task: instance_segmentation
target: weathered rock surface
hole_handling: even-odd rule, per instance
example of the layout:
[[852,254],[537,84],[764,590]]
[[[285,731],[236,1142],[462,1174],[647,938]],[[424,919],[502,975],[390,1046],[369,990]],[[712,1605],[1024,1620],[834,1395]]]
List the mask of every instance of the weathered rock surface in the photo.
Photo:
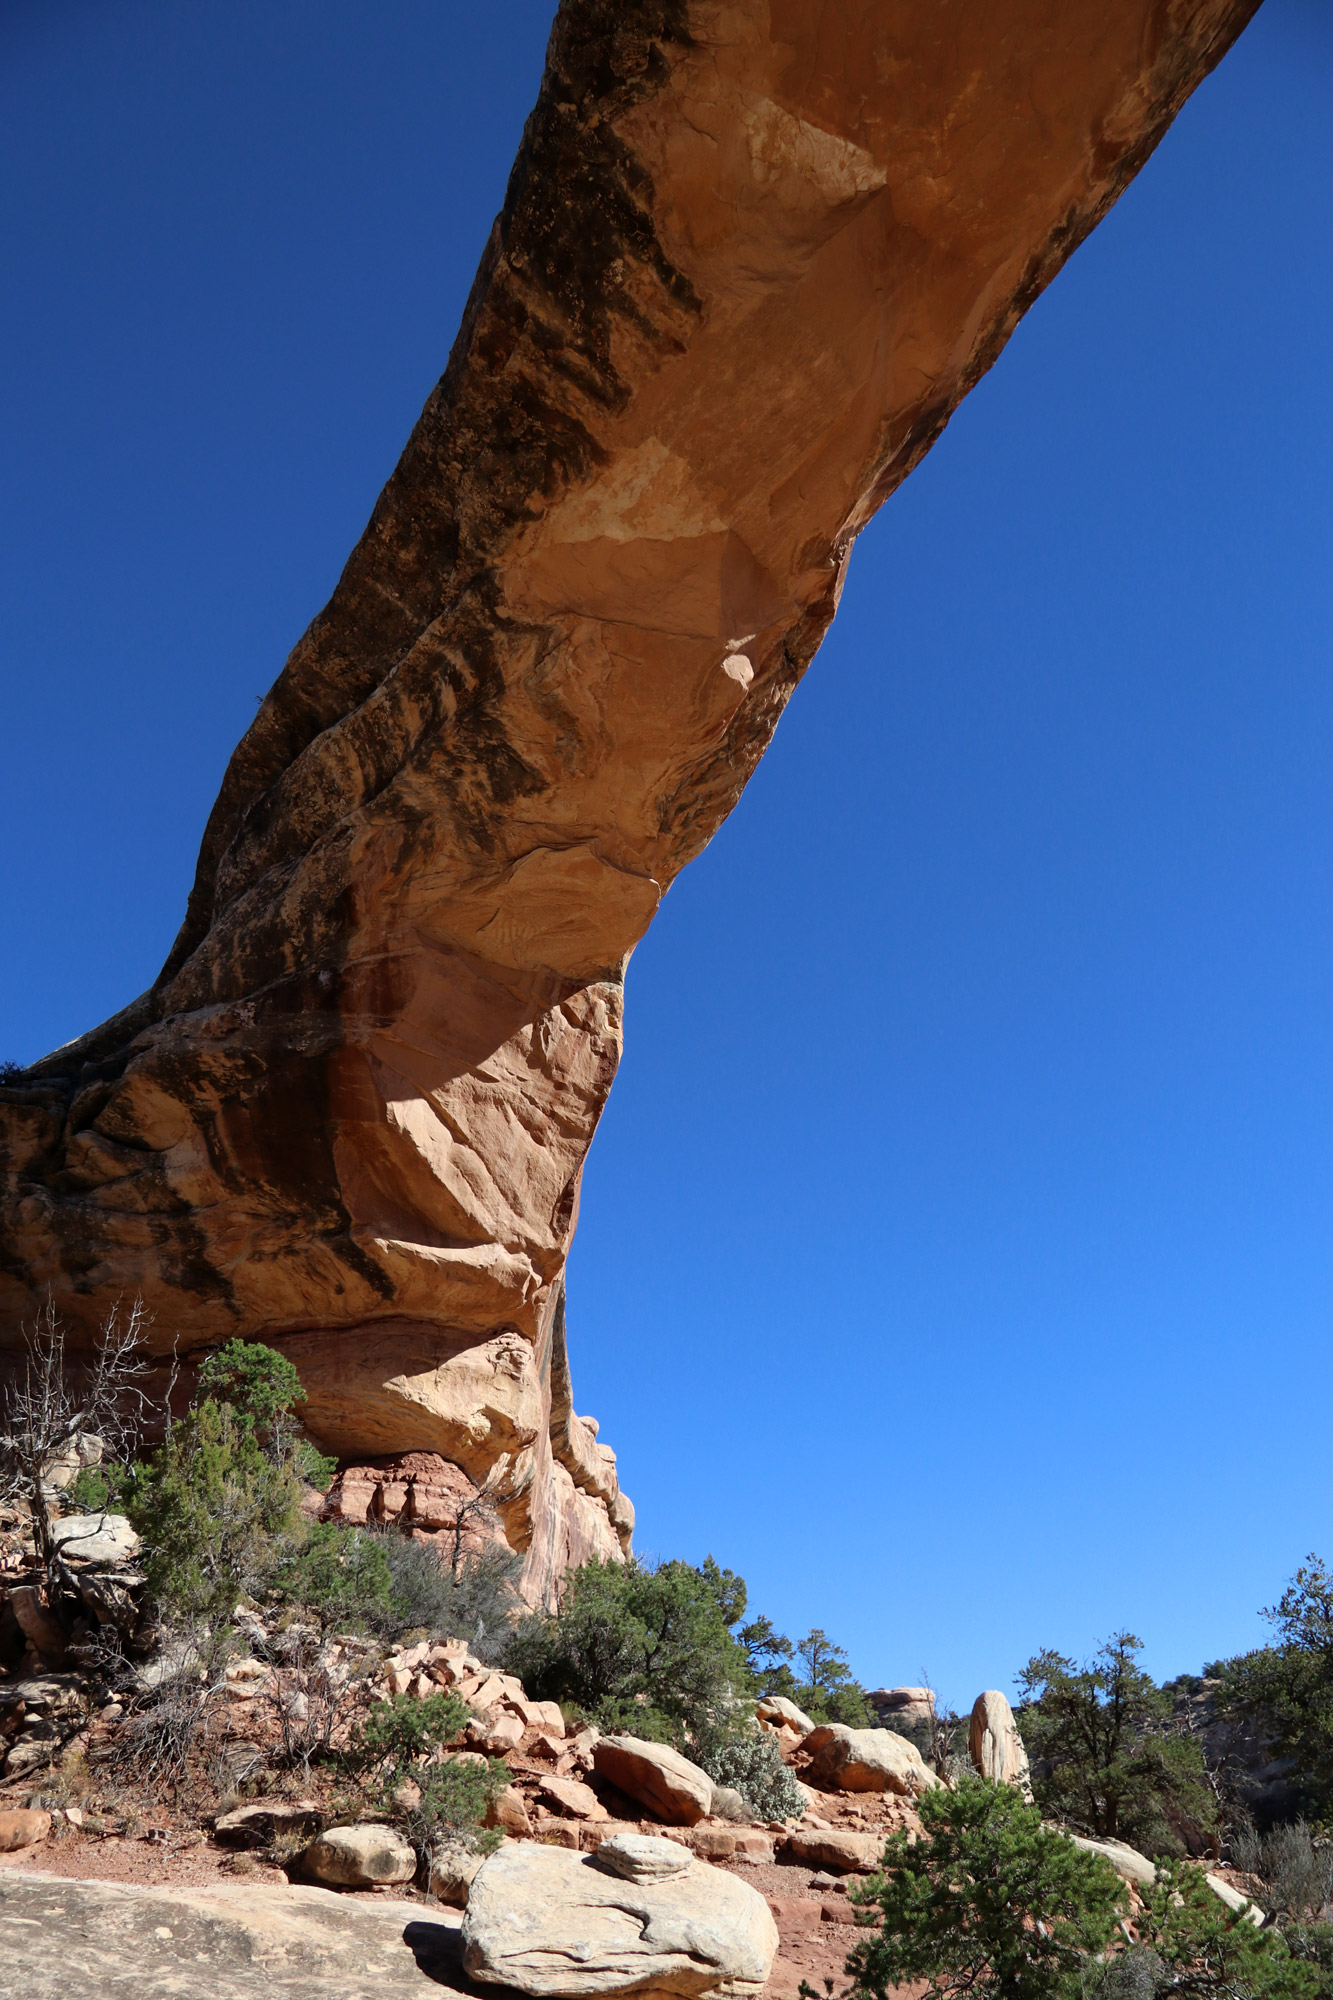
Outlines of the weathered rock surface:
[[788,1835],[782,1845],[782,1852],[788,1860],[813,1867],[832,1870],[840,1873],[871,1872],[877,1868],[884,1849],[884,1838],[877,1834],[825,1829],[799,1828]]
[[691,1827],[711,1811],[713,1782],[702,1769],[669,1746],[620,1734],[599,1737],[594,1749],[594,1770],[666,1823]]
[[46,1294],[86,1338],[116,1299],[142,1294],[164,1353],[244,1334],[282,1343],[302,1373],[314,1435],[341,1458],[425,1450],[492,1480],[532,1598],[548,1597],[568,1563],[624,1546],[631,1524],[610,1451],[571,1406],[560,1303],[584,1160],[619,1061],[625,966],[669,886],[733,807],[833,615],[854,536],[928,449],[1029,306],[1140,168],[1174,116],[1255,10],[1246,0],[968,0],[894,9],[881,0],[785,0],[766,8],[693,0],[564,0],[551,38],[546,75],[449,364],[327,606],[298,644],[232,760],[207,828],[184,925],[154,986],[117,1016],[0,1087],[0,1329],[11,1335]]
[[1225,1905],[1235,1913],[1243,1916],[1257,1928],[1261,1928],[1265,1922],[1265,1913],[1261,1907],[1216,1873],[1207,1872],[1204,1879],[1211,1890]]
[[617,1834],[604,1841],[597,1851],[596,1865],[630,1882],[661,1881],[687,1872],[692,1866],[692,1854],[673,1841],[646,1835]]
[[214,1824],[214,1837],[223,1845],[250,1848],[266,1847],[279,1837],[306,1835],[317,1832],[322,1826],[325,1814],[314,1800],[266,1800],[256,1801],[219,1816]]
[[1070,1834],[1070,1838],[1075,1846],[1086,1852],[1098,1855],[1107,1860],[1123,1880],[1142,1886],[1151,1886],[1156,1880],[1156,1864],[1127,1844],[1113,1840],[1098,1840]]
[[[1066,1834],[1084,1852],[1098,1855],[1107,1860],[1122,1879],[1139,1887],[1151,1886],[1157,1879],[1157,1864],[1125,1842]],[[1216,1873],[1207,1872],[1204,1878],[1213,1893],[1232,1911],[1246,1916],[1258,1926],[1265,1921],[1263,1909]]]
[[595,1857],[530,1843],[504,1848],[486,1862],[472,1884],[462,1934],[464,1967],[473,1978],[537,1996],[588,1996],[636,1991],[689,1996],[724,1990],[730,1995],[759,1994],[779,1944],[776,1926],[763,1898],[742,1880],[684,1856],[685,1869],[659,1878],[628,1880]]
[[928,1724],[933,1720],[935,1713],[935,1697],[932,1688],[916,1686],[901,1686],[867,1691],[867,1699],[882,1724],[891,1728],[906,1724]]
[[509,1785],[492,1800],[488,1806],[485,1821],[487,1828],[498,1828],[514,1837],[523,1837],[531,1834],[532,1826],[525,1799],[516,1787]]
[[542,1802],[561,1812],[577,1818],[594,1820],[607,1818],[606,1810],[591,1787],[579,1779],[568,1776],[555,1775],[542,1780],[540,1787]]
[[413,1880],[418,1862],[412,1845],[392,1828],[376,1824],[356,1824],[331,1828],[310,1844],[301,1857],[303,1868],[320,1884],[352,1888],[367,1888],[379,1884],[405,1883]]
[[914,1744],[889,1729],[856,1730],[837,1724],[820,1726],[807,1736],[804,1744],[813,1757],[808,1771],[815,1783],[853,1792],[888,1792],[913,1797],[936,1787],[939,1782]]
[[814,1722],[791,1700],[782,1696],[767,1696],[756,1705],[756,1714],[760,1720],[779,1726],[785,1725],[794,1729],[804,1738],[816,1728]]
[[9,1595],[10,1608],[22,1632],[30,1645],[42,1659],[52,1665],[59,1666],[64,1662],[68,1635],[58,1619],[44,1600],[37,1585],[23,1584],[13,1588]]
[[1010,1704],[1001,1690],[987,1690],[978,1696],[971,1714],[969,1726],[969,1753],[974,1767],[983,1778],[1016,1786],[1030,1802],[1032,1797],[1029,1759]]
[[0,1994],[26,2000],[141,2000],[144,1995],[169,1995],[176,2000],[363,2000],[439,2000],[442,1969],[457,1961],[457,1917],[440,1910],[423,1922],[416,1908],[400,1901],[353,1898],[319,1887],[229,1885],[202,1889],[161,1889],[64,1878],[47,1873],[0,1871]]
[[125,1516],[111,1513],[66,1515],[52,1524],[52,1539],[65,1556],[99,1566],[120,1566],[132,1561],[140,1550],[140,1538]]
[[429,1881],[430,1892],[444,1903],[459,1908],[466,1907],[472,1883],[483,1864],[483,1856],[465,1848],[449,1846],[438,1851],[432,1859]]

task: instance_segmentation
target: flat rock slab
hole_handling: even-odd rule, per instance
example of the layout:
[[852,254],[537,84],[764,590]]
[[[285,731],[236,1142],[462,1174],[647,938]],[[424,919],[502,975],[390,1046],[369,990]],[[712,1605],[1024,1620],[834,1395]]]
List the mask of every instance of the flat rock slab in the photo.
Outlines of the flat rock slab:
[[398,1900],[347,1897],[322,1888],[237,1885],[174,1890],[6,1871],[0,1875],[0,2000],[208,2000],[417,2000],[439,1995],[457,1962],[457,1915]]

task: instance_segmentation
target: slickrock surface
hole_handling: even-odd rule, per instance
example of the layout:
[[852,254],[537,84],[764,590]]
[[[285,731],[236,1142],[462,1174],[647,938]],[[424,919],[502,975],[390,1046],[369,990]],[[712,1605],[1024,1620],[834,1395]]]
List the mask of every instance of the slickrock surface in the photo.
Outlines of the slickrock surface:
[[449,363],[328,605],[301,640],[233,758],[206,832],[185,923],[156,984],[122,1013],[0,1090],[0,1327],[10,1334],[46,1292],[86,1336],[113,1300],[142,1293],[165,1353],[243,1334],[281,1341],[302,1372],[314,1434],[344,1458],[425,1450],[493,1481],[533,1599],[547,1596],[567,1563],[626,1545],[631,1523],[610,1452],[571,1403],[559,1305],[583,1162],[620,1058],[624,967],[666,890],[735,803],[833,615],[854,536],[925,452],[1041,290],[1116,198],[1256,6],[1246,0],[565,0],[541,91]]
[[159,1889],[37,1874],[0,1874],[0,2000],[143,2000],[169,1995],[176,2000],[361,2000],[423,2000],[439,1994],[458,1920],[443,1910],[419,1914],[410,1904],[344,1896],[321,1888],[229,1885],[210,1888]]

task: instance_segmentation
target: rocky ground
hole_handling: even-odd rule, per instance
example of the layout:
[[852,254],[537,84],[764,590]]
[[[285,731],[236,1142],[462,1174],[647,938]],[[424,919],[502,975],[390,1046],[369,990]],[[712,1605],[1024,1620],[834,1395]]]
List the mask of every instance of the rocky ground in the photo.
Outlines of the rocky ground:
[[[457,1692],[474,1714],[449,1754],[503,1759],[510,1778],[489,1815],[509,1843],[533,1843],[587,1857],[623,1834],[665,1837],[702,1867],[742,1879],[765,1900],[779,1932],[767,1990],[794,2000],[800,1983],[840,1977],[854,1918],[847,1887],[874,1863],[886,1832],[916,1823],[911,1782],[892,1775],[869,1779],[898,1789],[850,1790],[838,1743],[808,1748],[808,1729],[771,1710],[765,1721],[806,1790],[807,1809],[795,1825],[756,1824],[694,1767],[655,1746],[568,1727],[556,1704],[529,1701],[517,1679],[487,1667],[462,1641],[434,1642],[424,1634],[387,1647],[354,1633],[325,1634],[288,1610],[244,1608],[236,1621],[243,1646],[213,1678],[170,1655],[140,1658],[117,1638],[116,1613],[136,1592],[133,1539],[113,1520],[71,1535],[69,1567],[89,1614],[68,1643],[46,1624],[23,1522],[0,1523],[0,1582],[11,1662],[0,1680],[0,1913],[7,1943],[40,1923],[47,1937],[28,1946],[52,1964],[65,1950],[64,1918],[83,1936],[104,1933],[106,1911],[118,1913],[122,1968],[81,1944],[90,1990],[113,1992],[142,1965],[146,1918],[164,1897],[189,1915],[150,1929],[164,1991],[182,1992],[175,1939],[209,1929],[213,1968],[242,1952],[257,1910],[281,1931],[289,1915],[303,1938],[328,1921],[332,1928],[321,1949],[337,1963],[346,1927],[329,1912],[365,1907],[373,1929],[400,1949],[413,1924],[454,1924],[477,1859],[460,1857],[427,1881],[400,1836],[374,1821],[321,1750],[344,1745],[357,1719],[375,1699]],[[174,1664],[196,1689],[192,1739],[174,1771],[144,1722]],[[293,1983],[263,1989],[298,1994],[314,1968],[289,1941]],[[215,1992],[251,1992],[233,1971]],[[22,1991],[34,1997],[47,1989],[25,1972]],[[411,1963],[401,1976],[439,1983]]]
[[[818,1726],[781,1698],[758,1703],[756,1717],[801,1785],[805,1808],[795,1822],[756,1823],[740,1798],[668,1747],[567,1722],[557,1703],[530,1700],[518,1680],[480,1660],[464,1642],[408,1633],[389,1645],[353,1632],[328,1632],[287,1607],[238,1606],[235,1650],[211,1671],[178,1640],[133,1633],[139,1585],[134,1534],[119,1516],[63,1519],[64,1577],[83,1614],[57,1627],[44,1603],[23,1521],[0,1522],[0,2000],[135,1990],[136,1994],[360,1994],[371,1961],[378,1996],[444,1983],[477,1992],[459,1961],[459,1909],[473,1922],[482,1859],[463,1842],[432,1849],[429,1867],[340,1758],[372,1703],[457,1694],[471,1717],[440,1758],[501,1762],[508,1781],[492,1800],[487,1824],[503,1837],[486,1881],[515,1897],[514,1924],[548,1930],[573,1908],[592,1928],[574,1941],[604,1967],[586,1995],[613,1992],[627,1920],[638,1950],[652,1926],[624,1916],[621,1860],[647,1855],[644,1894],[690,1902],[692,1935],[711,1905],[722,1909],[719,1978],[729,1991],[796,2000],[802,1981],[819,1992],[840,1982],[857,1921],[851,1888],[876,1866],[887,1834],[920,1829],[916,1800],[939,1781],[899,1731]],[[1005,1696],[991,1689],[972,1709],[969,1762],[984,1775],[1028,1789],[1027,1759]],[[1153,1877],[1153,1863],[1116,1843],[1078,1842],[1104,1853],[1130,1886]],[[929,1700],[925,1690],[897,1689],[872,1696],[884,1719],[899,1721]],[[1241,1908],[1254,1886],[1220,1873],[1208,1877],[1219,1897]]]

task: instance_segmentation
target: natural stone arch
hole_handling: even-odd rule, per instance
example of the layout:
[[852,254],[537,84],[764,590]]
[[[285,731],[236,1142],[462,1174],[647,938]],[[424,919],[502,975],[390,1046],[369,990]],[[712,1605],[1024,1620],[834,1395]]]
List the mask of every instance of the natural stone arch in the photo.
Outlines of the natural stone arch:
[[46,1291],[84,1333],[119,1295],[142,1293],[163,1346],[203,1347],[238,1333],[280,1341],[298,1359],[320,1440],[346,1454],[429,1449],[494,1482],[532,1594],[546,1594],[568,1560],[626,1543],[631,1520],[609,1452],[571,1408],[561,1293],[583,1162],[618,1062],[625,964],[665,891],[734,805],[833,615],[852,539],[930,446],[1034,299],[1117,197],[1256,7],[1243,0],[564,0],[552,34],[545,79],[447,367],[329,603],[296,648],[232,760],[207,829],[185,924],[157,983],[121,1014],[0,1090],[0,1315],[10,1336]]

